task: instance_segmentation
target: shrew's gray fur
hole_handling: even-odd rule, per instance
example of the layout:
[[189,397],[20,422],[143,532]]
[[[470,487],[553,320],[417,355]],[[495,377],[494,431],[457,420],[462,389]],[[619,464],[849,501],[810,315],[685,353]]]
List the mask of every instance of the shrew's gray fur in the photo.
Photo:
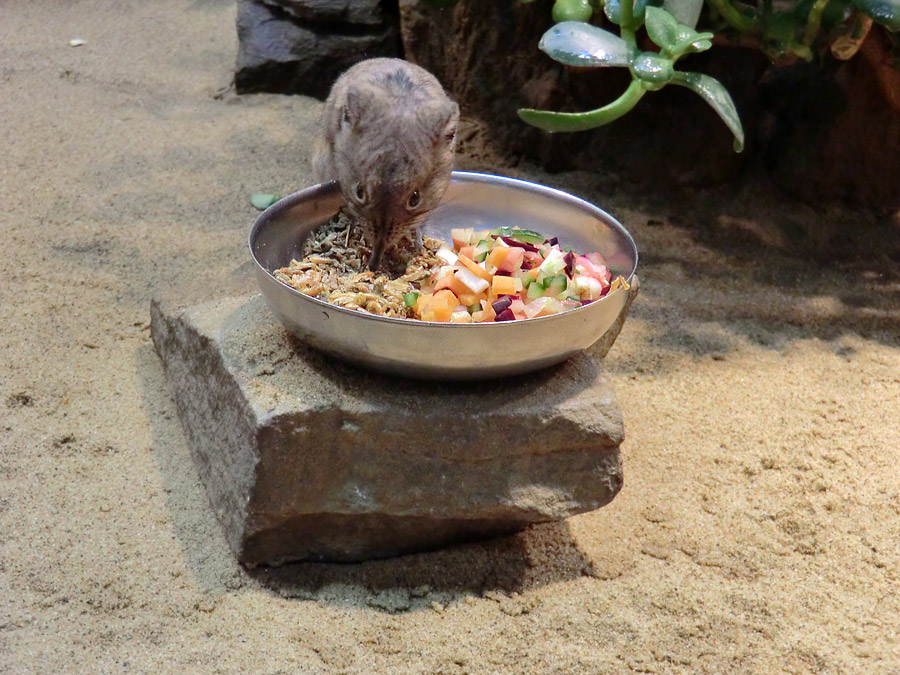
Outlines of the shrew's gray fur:
[[368,267],[375,269],[384,266],[401,270],[406,261],[418,248],[421,241],[418,228],[427,213],[439,203],[449,183],[452,170],[459,113],[458,105],[449,99],[437,79],[424,69],[399,59],[376,58],[361,62],[347,70],[335,83],[325,104],[321,132],[313,157],[313,170],[318,181],[337,180],[349,212],[361,225],[367,241],[373,247]]

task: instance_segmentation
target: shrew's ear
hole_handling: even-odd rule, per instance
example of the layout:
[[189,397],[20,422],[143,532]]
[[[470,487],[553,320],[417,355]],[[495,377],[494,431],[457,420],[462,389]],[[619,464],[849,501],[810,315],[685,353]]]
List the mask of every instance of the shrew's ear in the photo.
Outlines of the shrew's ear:
[[343,129],[357,126],[362,115],[364,104],[362,93],[355,89],[351,89],[347,91],[344,105],[342,106],[341,113],[340,127]]
[[444,121],[442,131],[442,140],[448,144],[452,144],[455,140],[460,114],[459,105],[452,101]]

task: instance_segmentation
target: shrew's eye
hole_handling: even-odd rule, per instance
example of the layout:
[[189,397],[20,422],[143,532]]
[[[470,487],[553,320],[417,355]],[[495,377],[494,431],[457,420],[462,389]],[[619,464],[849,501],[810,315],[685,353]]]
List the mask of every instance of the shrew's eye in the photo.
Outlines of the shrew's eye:
[[366,192],[365,188],[361,183],[357,183],[355,187],[355,195],[357,199],[361,202],[365,201],[366,196]]
[[420,203],[420,193],[417,191],[413,191],[410,196],[408,200],[408,208],[413,209],[417,207]]

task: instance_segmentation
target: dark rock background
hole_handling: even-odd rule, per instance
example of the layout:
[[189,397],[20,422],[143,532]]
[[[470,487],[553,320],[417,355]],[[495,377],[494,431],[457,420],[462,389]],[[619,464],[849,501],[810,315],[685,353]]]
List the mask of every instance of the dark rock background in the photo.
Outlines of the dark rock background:
[[772,64],[758,49],[718,43],[711,51],[681,59],[679,69],[704,72],[722,81],[734,98],[747,134],[746,151],[734,153],[731,135],[713,111],[695,94],[677,86],[650,93],[625,117],[608,126],[573,134],[547,134],[522,123],[515,112],[520,106],[565,111],[590,110],[610,102],[624,90],[630,78],[625,70],[563,68],[536,48],[542,34],[552,25],[550,0],[522,4],[516,0],[463,0],[450,9],[435,9],[418,0],[239,0],[238,27],[240,46],[235,82],[238,94],[259,91],[305,94],[324,99],[337,76],[354,62],[375,56],[402,56],[432,71],[460,104],[470,128],[478,129],[476,142],[491,148],[491,155],[513,165],[520,159],[538,160],[550,171],[582,169],[617,173],[643,189],[665,191],[725,184],[758,171],[791,197],[813,204],[838,201],[893,211],[900,207],[900,136],[900,73],[889,66],[888,43],[880,30],[873,30],[860,53],[847,62],[825,54],[812,63]]
[[333,82],[343,71],[364,58],[399,55],[400,49],[396,11],[391,11],[391,4],[379,0],[238,0],[237,27],[239,46],[235,76],[235,89],[240,94],[265,92],[309,95],[319,98],[326,97]]

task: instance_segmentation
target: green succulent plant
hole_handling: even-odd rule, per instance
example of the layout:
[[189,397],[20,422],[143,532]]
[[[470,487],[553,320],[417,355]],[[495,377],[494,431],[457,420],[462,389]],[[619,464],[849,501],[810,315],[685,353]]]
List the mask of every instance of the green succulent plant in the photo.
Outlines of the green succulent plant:
[[[900,50],[900,10],[900,0],[630,0],[554,0],[552,16],[556,24],[543,35],[539,48],[562,64],[585,67],[627,67],[632,81],[618,99],[596,110],[568,113],[530,109],[519,109],[518,114],[525,122],[551,132],[586,130],[610,123],[630,111],[647,93],[671,84],[688,88],[703,98],[715,111],[733,134],[735,151],[741,151],[745,143],[740,119],[730,94],[719,81],[705,74],[677,70],[676,64],[684,55],[707,50],[712,46],[713,33],[694,29],[704,8],[708,10],[705,20],[717,30],[741,34],[744,42],[754,42],[771,58],[813,59],[815,49],[825,44],[838,59],[851,59],[874,23],[890,33],[896,55]],[[643,27],[658,51],[643,51],[638,48],[637,32]],[[600,12],[620,30],[618,35],[590,23]],[[446,9],[460,0],[422,0],[431,7]],[[534,0],[518,0],[524,5]],[[900,57],[894,61],[900,67]]]
[[[711,47],[712,33],[698,32],[689,26],[679,23],[670,12],[662,8],[647,5],[639,0],[637,5],[608,1],[604,8],[608,19],[620,27],[621,36],[584,22],[572,21],[558,23],[546,32],[540,41],[539,48],[555,60],[567,65],[585,67],[615,67],[628,68],[632,81],[620,97],[599,109],[577,113],[566,113],[528,109],[519,110],[519,116],[527,123],[550,132],[566,132],[586,130],[607,124],[625,115],[650,91],[656,91],[670,84],[686,87],[701,96],[716,112],[734,135],[735,151],[742,151],[744,144],[744,132],[731,96],[718,80],[702,73],[685,72],[674,69],[676,62],[687,54],[705,51]],[[649,39],[659,48],[658,52],[641,51],[637,45],[636,32],[641,26],[645,26]]]

